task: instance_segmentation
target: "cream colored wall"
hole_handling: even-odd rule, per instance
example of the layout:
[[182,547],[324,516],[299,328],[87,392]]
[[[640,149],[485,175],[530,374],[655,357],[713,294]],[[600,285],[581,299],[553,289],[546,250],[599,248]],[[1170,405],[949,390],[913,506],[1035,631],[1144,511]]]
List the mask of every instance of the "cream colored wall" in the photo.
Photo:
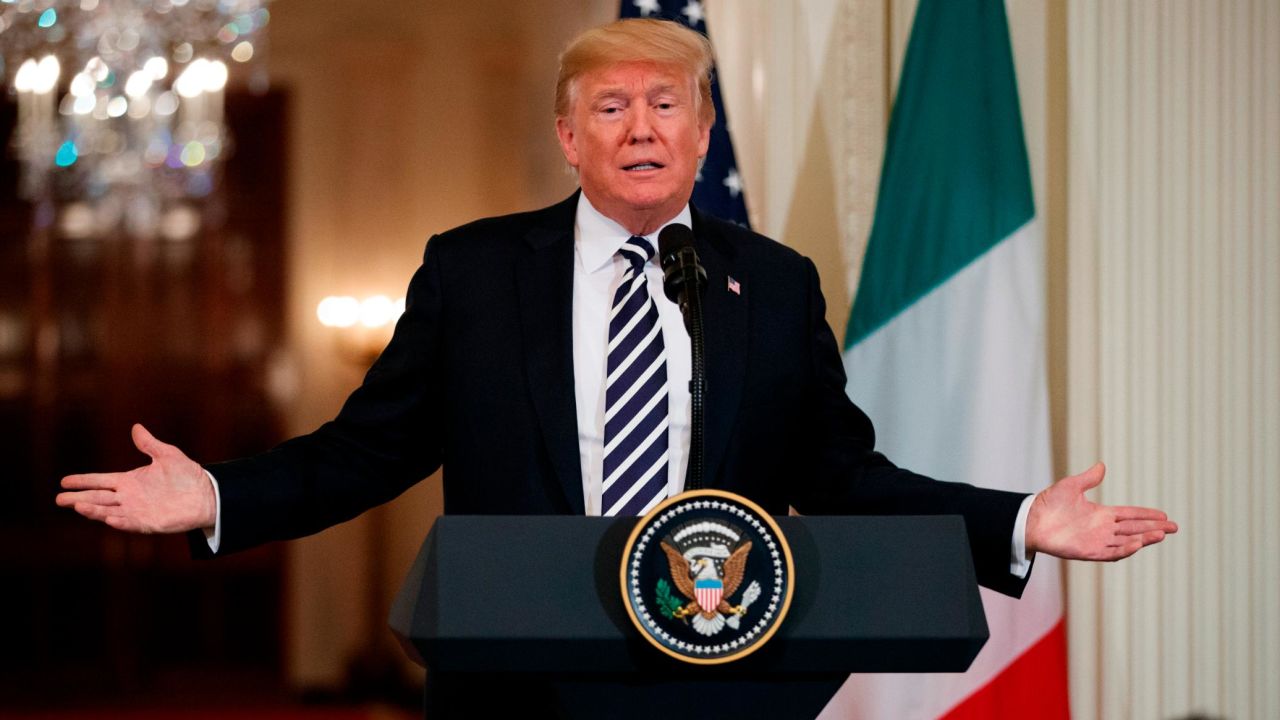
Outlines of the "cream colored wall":
[[1110,462],[1115,482],[1104,483],[1098,496],[1110,503],[1140,500],[1167,508],[1183,525],[1182,533],[1158,551],[1115,566],[1070,567],[1072,694],[1078,718],[1172,717],[1195,711],[1230,718],[1280,718],[1280,466],[1280,6],[1270,0],[1226,2],[1080,2],[1072,3],[1067,14],[1070,74],[1069,277],[1068,455],[1075,463],[1100,454]]
[[827,320],[841,339],[872,217],[887,121],[889,78],[884,63],[889,23],[884,2],[742,0],[707,4],[710,31],[717,50],[720,77],[754,228],[807,254],[817,264],[828,305]]

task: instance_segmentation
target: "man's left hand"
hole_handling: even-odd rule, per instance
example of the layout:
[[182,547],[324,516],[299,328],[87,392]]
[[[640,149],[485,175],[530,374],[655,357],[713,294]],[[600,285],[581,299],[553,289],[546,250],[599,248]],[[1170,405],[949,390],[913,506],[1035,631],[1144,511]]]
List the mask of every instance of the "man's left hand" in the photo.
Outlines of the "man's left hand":
[[1028,515],[1026,531],[1027,553],[1042,552],[1061,558],[1101,561],[1114,561],[1130,556],[1143,547],[1162,541],[1166,535],[1177,532],[1178,526],[1159,509],[1129,506],[1108,506],[1095,503],[1085,498],[1085,492],[1100,484],[1105,474],[1105,468],[1101,462],[1082,473],[1061,479],[1036,495]]

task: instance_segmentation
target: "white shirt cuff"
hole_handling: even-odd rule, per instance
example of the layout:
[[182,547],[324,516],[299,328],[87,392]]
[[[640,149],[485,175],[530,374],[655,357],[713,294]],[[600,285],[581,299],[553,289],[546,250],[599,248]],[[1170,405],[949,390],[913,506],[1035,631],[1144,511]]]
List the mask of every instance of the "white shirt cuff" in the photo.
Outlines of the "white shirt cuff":
[[[205,474],[209,478],[209,482],[214,483],[214,527],[205,529],[205,542],[209,543],[209,551],[218,556],[218,547],[223,541],[223,497],[218,490],[218,481],[209,470],[205,470]],[[1024,519],[1023,524],[1027,524]]]
[[1033,494],[1026,497],[1021,505],[1016,518],[1011,545],[1010,568],[1010,573],[1019,578],[1026,578],[1030,570],[1033,558],[1029,556],[1026,550],[1026,527],[1029,514],[1032,504],[1036,496]]

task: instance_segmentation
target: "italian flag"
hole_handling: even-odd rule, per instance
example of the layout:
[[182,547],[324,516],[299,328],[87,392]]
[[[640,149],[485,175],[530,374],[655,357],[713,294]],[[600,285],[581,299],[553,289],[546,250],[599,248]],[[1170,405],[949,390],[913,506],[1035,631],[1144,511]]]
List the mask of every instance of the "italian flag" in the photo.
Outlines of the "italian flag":
[[[899,465],[936,478],[1031,493],[1052,482],[1046,380],[1043,239],[1036,216],[1003,0],[920,0],[892,112],[874,222],[847,331],[845,357],[849,396],[872,417],[877,429],[878,448]],[[982,589],[991,638],[965,674],[852,675],[824,712],[823,718],[1069,718],[1060,567],[1054,558],[1040,557],[1020,601]]]

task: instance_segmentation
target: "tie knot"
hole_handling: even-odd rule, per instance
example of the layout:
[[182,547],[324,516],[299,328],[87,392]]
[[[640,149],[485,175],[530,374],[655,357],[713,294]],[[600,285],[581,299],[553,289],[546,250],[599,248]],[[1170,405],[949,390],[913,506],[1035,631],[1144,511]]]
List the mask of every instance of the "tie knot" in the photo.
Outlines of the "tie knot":
[[620,247],[619,252],[630,264],[633,270],[640,271],[653,255],[655,251],[653,246],[646,238],[639,236],[632,236]]

